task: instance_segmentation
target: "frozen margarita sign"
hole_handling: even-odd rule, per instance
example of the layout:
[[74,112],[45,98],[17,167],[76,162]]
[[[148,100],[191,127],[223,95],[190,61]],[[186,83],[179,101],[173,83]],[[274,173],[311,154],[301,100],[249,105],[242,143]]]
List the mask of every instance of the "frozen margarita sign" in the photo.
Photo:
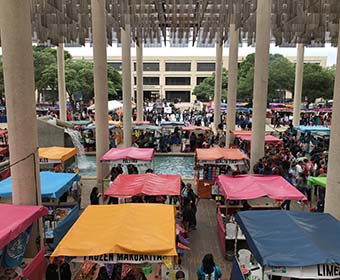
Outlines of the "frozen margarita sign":
[[336,279],[340,278],[340,263],[335,263],[331,264],[319,264],[314,266],[292,267],[265,267],[265,273],[269,275],[273,275],[280,276],[297,278],[306,279]]
[[166,257],[162,256],[146,255],[132,254],[112,254],[108,253],[110,254],[105,254],[94,256],[90,256],[78,257],[73,261],[78,262],[82,262],[86,261],[98,263],[127,263],[131,264],[152,263],[162,263],[164,258]]

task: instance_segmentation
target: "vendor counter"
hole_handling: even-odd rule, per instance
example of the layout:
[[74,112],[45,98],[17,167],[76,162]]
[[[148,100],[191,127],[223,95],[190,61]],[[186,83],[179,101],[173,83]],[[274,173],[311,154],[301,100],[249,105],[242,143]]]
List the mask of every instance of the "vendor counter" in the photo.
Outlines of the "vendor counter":
[[[216,215],[217,227],[218,238],[220,247],[221,254],[228,260],[232,260],[232,258],[235,254],[235,241],[237,244],[237,249],[248,249],[248,246],[244,236],[240,229],[236,230],[236,224],[233,228],[231,224],[235,223],[232,218],[233,214],[239,211],[242,211],[243,207],[242,205],[222,205],[218,206]],[[278,206],[268,205],[253,205],[252,210],[268,210],[280,209]],[[235,237],[237,231],[237,241]]]
[[79,206],[74,204],[66,205],[68,204],[62,205],[47,204],[43,205],[48,208],[49,214],[44,217],[44,235],[46,244],[50,250],[55,249],[58,244],[72,226],[79,216]]

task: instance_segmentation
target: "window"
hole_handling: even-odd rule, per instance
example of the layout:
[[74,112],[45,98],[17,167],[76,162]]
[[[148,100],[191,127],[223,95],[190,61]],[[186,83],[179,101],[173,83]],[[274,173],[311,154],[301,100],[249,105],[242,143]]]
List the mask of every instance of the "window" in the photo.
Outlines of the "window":
[[[147,63],[143,63],[143,71],[152,71],[156,72],[159,71],[159,63],[157,62],[145,62]],[[134,71],[136,71],[136,62],[134,62]]]
[[215,71],[215,63],[197,63],[197,71],[201,72],[205,71],[207,72],[211,72]]
[[[159,85],[159,77],[143,77],[143,85]],[[136,86],[137,82],[137,78],[135,77],[134,77],[134,83]]]
[[182,71],[191,71],[191,63],[166,63],[166,71],[175,71],[173,72]]
[[203,80],[207,78],[208,77],[197,77],[196,81],[196,85],[198,85],[203,82]]
[[166,99],[171,102],[177,101],[186,102],[190,102],[190,91],[165,91]]
[[118,71],[122,71],[122,63],[120,62],[108,62],[108,66],[109,66]]
[[191,83],[191,78],[189,77],[166,77],[166,81],[165,84],[168,85],[190,85]]
[[148,63],[143,63],[143,71],[159,71],[159,63],[157,62],[146,62]]

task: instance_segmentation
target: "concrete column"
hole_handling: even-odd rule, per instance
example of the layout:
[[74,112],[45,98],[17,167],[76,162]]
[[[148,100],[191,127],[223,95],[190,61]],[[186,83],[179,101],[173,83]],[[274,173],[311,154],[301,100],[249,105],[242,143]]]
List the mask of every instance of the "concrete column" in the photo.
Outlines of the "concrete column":
[[143,119],[143,102],[144,104],[143,97],[143,45],[142,40],[138,40],[138,44],[136,44],[136,66],[137,86],[137,121],[142,121]]
[[223,60],[222,62],[223,56],[223,43],[218,41],[217,39],[216,46],[216,55],[215,74],[215,78],[214,99],[214,128],[216,132],[221,121],[221,110],[220,112],[221,104],[222,83],[222,66]]
[[58,75],[58,87],[59,107],[59,118],[62,122],[67,120],[66,115],[66,95],[65,76],[64,55],[64,44],[60,43],[57,48],[57,55]]
[[161,99],[162,99],[166,98],[165,87],[165,63],[166,63],[164,59],[163,58],[159,58],[159,63],[160,63],[159,67],[160,71],[159,70],[160,76],[160,82],[159,91],[160,95],[159,95]]
[[228,84],[227,107],[227,120],[226,143],[227,148],[233,142],[232,135],[230,131],[235,129],[236,110],[237,92],[237,87],[238,65],[238,52],[239,34],[239,30],[235,30],[235,24],[230,24],[230,37],[228,69]]
[[302,93],[303,79],[304,59],[304,45],[302,44],[297,44],[297,59],[296,63],[295,80],[294,96],[293,119],[293,125],[296,126],[300,124],[300,112]]
[[[340,221],[340,209],[339,205],[340,197],[340,173],[338,168],[340,164],[340,125],[337,121],[340,117],[340,38],[339,36],[338,43],[337,60],[335,81],[333,99],[333,105],[332,120],[330,140],[329,157],[328,163],[327,178],[327,184],[325,200],[325,212],[332,214],[336,218]],[[340,25],[339,30],[340,32]]]
[[129,147],[132,143],[132,118],[131,95],[131,75],[132,77],[131,68],[131,52],[130,48],[131,38],[131,34],[130,25],[126,23],[125,30],[121,29],[122,53],[122,72],[123,94],[123,113],[124,111],[123,120],[123,127],[124,147]]
[[264,156],[264,148],[265,128],[266,114],[267,98],[268,86],[269,64],[270,31],[271,0],[257,0],[256,25],[256,40],[255,59],[254,82],[253,104],[252,129],[251,156],[250,164],[251,172],[254,165],[258,160]]
[[[38,143],[35,98],[35,93],[31,27],[31,6],[29,1],[11,0],[13,1],[0,0],[0,23],[5,90],[8,124],[10,161],[12,165],[11,169],[12,185],[12,200],[13,204],[22,205],[34,205],[41,204],[39,166],[39,162],[37,152]],[[27,248],[27,257],[31,257],[37,252],[35,244],[38,232],[42,233],[42,227],[38,228],[37,224],[34,224],[31,235],[30,241]]]
[[97,183],[99,187],[101,187],[106,170],[100,161],[101,156],[108,151],[109,147],[108,122],[108,92],[107,69],[107,57],[106,48],[107,44],[106,39],[106,15],[105,0],[91,0],[92,21],[93,41],[94,76],[95,111],[96,139],[96,157]]

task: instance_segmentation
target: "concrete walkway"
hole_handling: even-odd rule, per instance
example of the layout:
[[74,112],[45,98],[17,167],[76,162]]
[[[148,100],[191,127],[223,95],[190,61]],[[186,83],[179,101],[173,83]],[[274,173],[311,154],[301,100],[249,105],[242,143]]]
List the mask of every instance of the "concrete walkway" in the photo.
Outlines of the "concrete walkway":
[[216,218],[216,214],[215,201],[205,199],[201,199],[198,204],[197,217],[197,230],[189,233],[190,243],[189,247],[192,249],[184,255],[182,266],[185,269],[189,271],[189,279],[197,279],[196,272],[198,267],[201,263],[204,255],[209,253],[213,254],[216,265],[220,266],[222,273],[222,280],[230,279],[230,275],[232,264],[231,262],[227,262],[221,254],[218,241],[217,235]]

